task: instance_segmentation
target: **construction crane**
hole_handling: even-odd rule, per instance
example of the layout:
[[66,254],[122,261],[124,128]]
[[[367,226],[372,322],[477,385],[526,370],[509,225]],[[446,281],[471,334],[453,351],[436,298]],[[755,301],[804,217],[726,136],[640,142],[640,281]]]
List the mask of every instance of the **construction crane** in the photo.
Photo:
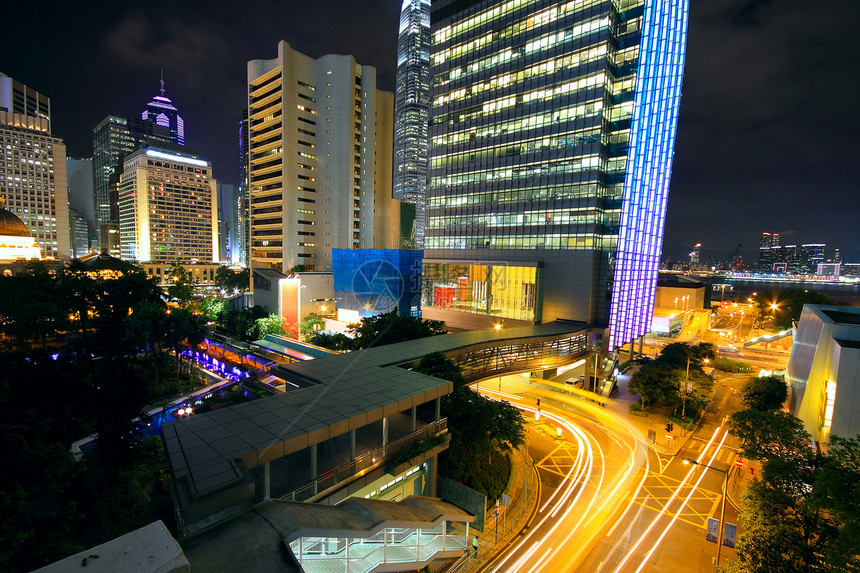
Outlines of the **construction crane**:
[[744,243],[739,243],[735,248],[730,254],[728,257],[727,261],[728,265],[730,268],[733,266],[733,262],[735,257],[739,252],[743,244]]

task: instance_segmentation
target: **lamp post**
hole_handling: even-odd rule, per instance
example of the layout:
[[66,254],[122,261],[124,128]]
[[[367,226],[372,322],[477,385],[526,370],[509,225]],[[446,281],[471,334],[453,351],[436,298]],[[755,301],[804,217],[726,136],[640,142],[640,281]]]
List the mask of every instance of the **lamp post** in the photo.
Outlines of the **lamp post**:
[[716,572],[721,556],[721,550],[723,539],[723,535],[725,515],[725,508],[727,492],[727,486],[729,470],[723,470],[706,464],[700,463],[694,460],[688,458],[684,458],[682,463],[686,464],[699,465],[723,473],[725,477],[722,490],[721,515],[717,541],[718,548],[716,560],[714,564],[714,571]]
[[677,310],[678,297],[675,297],[674,300],[674,310]]

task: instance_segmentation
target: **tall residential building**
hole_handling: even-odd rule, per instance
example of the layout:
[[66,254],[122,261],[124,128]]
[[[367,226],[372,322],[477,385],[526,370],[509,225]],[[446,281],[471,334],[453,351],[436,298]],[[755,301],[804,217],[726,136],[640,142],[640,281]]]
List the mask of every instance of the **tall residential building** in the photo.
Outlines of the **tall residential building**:
[[238,224],[237,231],[237,250],[234,254],[233,263],[249,267],[250,243],[250,200],[249,173],[250,169],[249,160],[249,140],[248,136],[249,124],[247,107],[242,112],[242,117],[238,124],[239,162],[239,185],[237,203]]
[[248,63],[249,101],[249,166],[251,266],[275,268],[285,272],[301,264],[306,270],[331,271],[333,248],[395,248],[399,242],[399,202],[391,197],[393,110],[393,94],[376,89],[376,68],[359,64],[350,55],[327,55],[315,60],[294,50],[283,40],[278,46],[278,57],[271,60],[254,60]]
[[758,267],[758,271],[768,273],[773,271],[773,264],[781,261],[776,258],[781,257],[780,240],[778,233],[764,232],[761,234]]
[[169,128],[144,120],[109,115],[94,128],[92,169],[93,169],[95,224],[102,250],[108,250],[112,256],[120,257],[119,246],[117,200],[117,188],[124,158],[135,150],[152,145],[156,145],[162,147],[171,143],[171,136]]
[[428,140],[430,52],[430,0],[403,0],[399,28],[394,117],[394,152],[393,197],[415,205],[415,215],[412,237],[415,248],[422,248],[424,239],[428,149]]
[[47,133],[52,133],[51,126],[51,103],[50,98],[30,88],[24,84],[0,72],[0,111],[5,111],[31,117],[47,120]]
[[648,332],[651,323],[682,80],[688,12],[688,0],[550,1],[437,0],[432,5],[430,156],[422,315],[464,327],[487,326],[492,323],[538,323],[560,318],[583,321],[610,329],[602,347],[610,351]]
[[165,97],[164,81],[162,76],[161,83],[160,95],[156,96],[147,104],[146,108],[141,114],[141,119],[168,128],[170,133],[170,140],[174,143],[181,145],[185,145],[185,131],[184,120],[179,114],[177,109],[169,98]]
[[194,155],[149,148],[138,150],[126,157],[120,180],[118,205],[122,260],[159,263],[172,263],[177,260],[184,262],[212,262],[218,260],[217,215],[217,200],[216,181],[212,176],[212,165]]
[[69,209],[66,164],[66,148],[62,140],[51,135],[49,131],[50,124],[48,118],[28,116],[0,110],[0,196],[5,198],[6,209],[21,219],[29,230],[44,258],[68,258],[71,253],[69,230]]

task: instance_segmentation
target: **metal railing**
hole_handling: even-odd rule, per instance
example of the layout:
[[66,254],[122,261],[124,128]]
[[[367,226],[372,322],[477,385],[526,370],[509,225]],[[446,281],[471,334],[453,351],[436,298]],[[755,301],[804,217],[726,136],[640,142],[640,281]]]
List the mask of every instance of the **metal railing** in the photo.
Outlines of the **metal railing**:
[[417,431],[357,457],[352,461],[332,469],[319,476],[315,479],[276,499],[305,502],[312,502],[329,493],[342,483],[365,474],[369,471],[380,466],[402,450],[425,438],[442,434],[447,431],[447,418],[443,418],[421,428]]

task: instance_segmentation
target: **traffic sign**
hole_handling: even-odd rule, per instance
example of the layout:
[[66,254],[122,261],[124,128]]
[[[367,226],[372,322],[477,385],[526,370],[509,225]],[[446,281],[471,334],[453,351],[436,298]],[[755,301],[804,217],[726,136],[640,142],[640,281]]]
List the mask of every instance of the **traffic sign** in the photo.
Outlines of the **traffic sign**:
[[742,459],[740,458],[739,458],[735,460],[735,465],[738,467],[743,467],[744,463]]

